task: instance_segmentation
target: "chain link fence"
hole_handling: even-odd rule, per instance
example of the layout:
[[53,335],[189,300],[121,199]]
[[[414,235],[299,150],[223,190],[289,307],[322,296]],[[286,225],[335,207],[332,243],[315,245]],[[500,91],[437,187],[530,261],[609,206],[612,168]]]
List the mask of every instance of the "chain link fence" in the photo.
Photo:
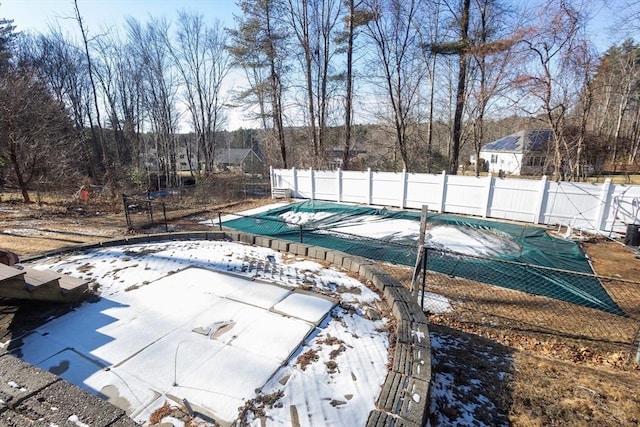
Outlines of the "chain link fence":
[[640,296],[640,282],[552,268],[532,264],[464,254],[425,246],[425,258],[419,262],[416,241],[398,241],[379,239],[340,232],[334,229],[310,228],[283,220],[219,211],[215,217],[213,225],[221,229],[237,220],[243,221],[242,231],[343,251],[350,254],[380,261],[386,270],[408,287],[416,284],[418,301],[432,321],[483,334],[511,345],[530,346],[551,346],[547,351],[554,352],[570,347],[577,357],[618,357],[627,362],[634,359],[639,364]]
[[[528,264],[485,259],[445,251],[427,250],[427,259],[434,258],[447,262],[450,269],[446,272],[439,272],[428,269],[424,282],[424,288],[420,287],[420,304],[428,311],[435,315],[433,320],[445,323],[462,323],[471,330],[481,327],[486,331],[493,331],[494,337],[506,341],[517,339],[522,345],[522,334],[551,337],[577,347],[583,352],[597,351],[601,354],[623,354],[626,361],[635,360],[639,364],[640,298],[640,282],[555,269]],[[577,293],[586,283],[592,286],[600,285],[602,293],[610,298],[610,304],[603,306],[594,302],[591,307],[585,302],[584,295],[567,295],[565,284]],[[479,259],[491,265],[500,264],[500,269],[516,286],[492,285],[494,270],[479,267]],[[542,344],[535,341],[524,344],[535,346]]]

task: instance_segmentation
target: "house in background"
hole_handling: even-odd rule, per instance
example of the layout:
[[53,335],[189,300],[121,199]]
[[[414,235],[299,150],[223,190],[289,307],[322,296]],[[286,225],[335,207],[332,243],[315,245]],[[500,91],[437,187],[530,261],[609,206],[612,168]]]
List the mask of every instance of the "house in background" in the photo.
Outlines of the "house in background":
[[[250,174],[262,174],[266,172],[266,167],[263,154],[258,145],[254,144],[251,148],[217,148],[214,153],[214,166],[215,171],[227,171],[240,172]],[[204,170],[204,165],[198,162],[196,155],[195,150],[188,152],[186,146],[181,145],[176,148],[176,169],[180,172],[184,172],[194,170]],[[147,169],[155,171],[160,169],[160,161],[156,150],[151,147],[145,157],[145,165]]]
[[545,173],[545,167],[547,163],[552,164],[552,159],[548,155],[553,132],[547,129],[539,129],[535,130],[523,130],[486,144],[480,149],[480,162],[484,161],[484,170],[501,176],[506,175],[541,175]]
[[264,156],[258,146],[255,143],[252,148],[223,148],[216,151],[215,156],[215,165],[218,170],[222,170],[247,173],[250,174],[261,174],[265,172]]

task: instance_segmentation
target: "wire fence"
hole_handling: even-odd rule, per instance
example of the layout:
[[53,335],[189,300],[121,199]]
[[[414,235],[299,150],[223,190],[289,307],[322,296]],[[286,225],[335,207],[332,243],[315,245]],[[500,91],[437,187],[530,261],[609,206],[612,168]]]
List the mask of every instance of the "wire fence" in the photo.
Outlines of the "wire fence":
[[215,204],[265,197],[270,194],[270,184],[268,178],[255,177],[243,175],[234,175],[228,174],[209,177],[207,180],[191,186],[182,186],[178,188],[157,190],[130,194],[122,194],[122,199],[126,224],[129,230],[157,229],[153,231],[171,231],[171,223],[180,218],[200,213],[208,213]]
[[[467,255],[428,249],[425,256],[448,264],[449,271],[441,272],[428,269],[424,282],[424,288],[420,287],[419,302],[425,310],[435,315],[445,323],[462,322],[471,328],[480,327],[491,330],[499,336],[508,341],[507,332],[513,338],[521,334],[533,333],[556,338],[590,351],[600,350],[600,354],[623,354],[626,361],[634,360],[639,364],[640,298],[640,282],[549,268],[529,264],[484,259]],[[494,270],[480,267],[479,261],[485,261],[490,265],[500,264],[501,270],[513,282],[511,287],[503,280],[500,285],[492,285]],[[579,293],[590,287],[593,293],[599,293],[601,298],[610,299],[606,305],[601,305],[602,301],[593,301],[590,307]],[[567,287],[575,292],[574,298],[567,294]]]
[[[493,338],[508,341],[513,340],[534,346],[542,342],[530,336],[546,337],[557,343],[554,352],[560,347],[574,349],[576,354],[593,352],[601,357],[619,357],[627,361],[634,360],[640,364],[639,342],[640,322],[640,282],[499,259],[486,256],[478,256],[431,248],[426,242],[423,261],[418,261],[418,250],[416,242],[410,238],[390,240],[345,233],[335,229],[314,227],[261,216],[244,215],[222,211],[214,215],[214,225],[222,229],[227,226],[251,233],[343,251],[352,255],[380,261],[388,271],[408,287],[417,282],[418,301],[433,321],[467,328],[475,332],[481,330]],[[233,227],[240,220],[242,227]]]

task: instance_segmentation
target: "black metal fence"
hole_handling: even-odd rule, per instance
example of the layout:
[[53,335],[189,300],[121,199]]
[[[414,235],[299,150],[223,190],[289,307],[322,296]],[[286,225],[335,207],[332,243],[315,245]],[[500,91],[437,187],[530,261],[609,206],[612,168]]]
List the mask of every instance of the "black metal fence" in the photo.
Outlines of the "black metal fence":
[[162,189],[139,193],[122,194],[122,199],[127,227],[132,230],[154,229],[154,231],[172,231],[171,224],[177,218],[204,212],[210,212],[212,207],[216,205],[243,200],[270,196],[270,185],[269,178],[250,176],[242,174],[222,174],[211,176],[195,185],[181,187],[173,189]]
[[138,230],[158,225],[164,225],[165,231],[169,231],[166,213],[166,204],[162,201],[154,200],[148,192],[143,194],[122,194],[122,197],[127,228],[131,230]]

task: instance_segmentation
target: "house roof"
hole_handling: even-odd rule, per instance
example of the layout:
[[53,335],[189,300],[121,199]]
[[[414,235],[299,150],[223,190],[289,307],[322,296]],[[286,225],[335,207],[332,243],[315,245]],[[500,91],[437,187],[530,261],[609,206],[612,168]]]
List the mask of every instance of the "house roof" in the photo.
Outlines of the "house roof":
[[246,157],[251,151],[251,149],[246,148],[234,148],[230,149],[223,149],[218,152],[216,160],[218,164],[222,164],[237,165],[241,164]]
[[553,134],[552,130],[544,129],[539,129],[537,130],[522,130],[516,133],[504,137],[495,141],[486,144],[482,147],[482,151],[501,152],[513,152],[522,153],[526,151],[547,151],[547,145]]

